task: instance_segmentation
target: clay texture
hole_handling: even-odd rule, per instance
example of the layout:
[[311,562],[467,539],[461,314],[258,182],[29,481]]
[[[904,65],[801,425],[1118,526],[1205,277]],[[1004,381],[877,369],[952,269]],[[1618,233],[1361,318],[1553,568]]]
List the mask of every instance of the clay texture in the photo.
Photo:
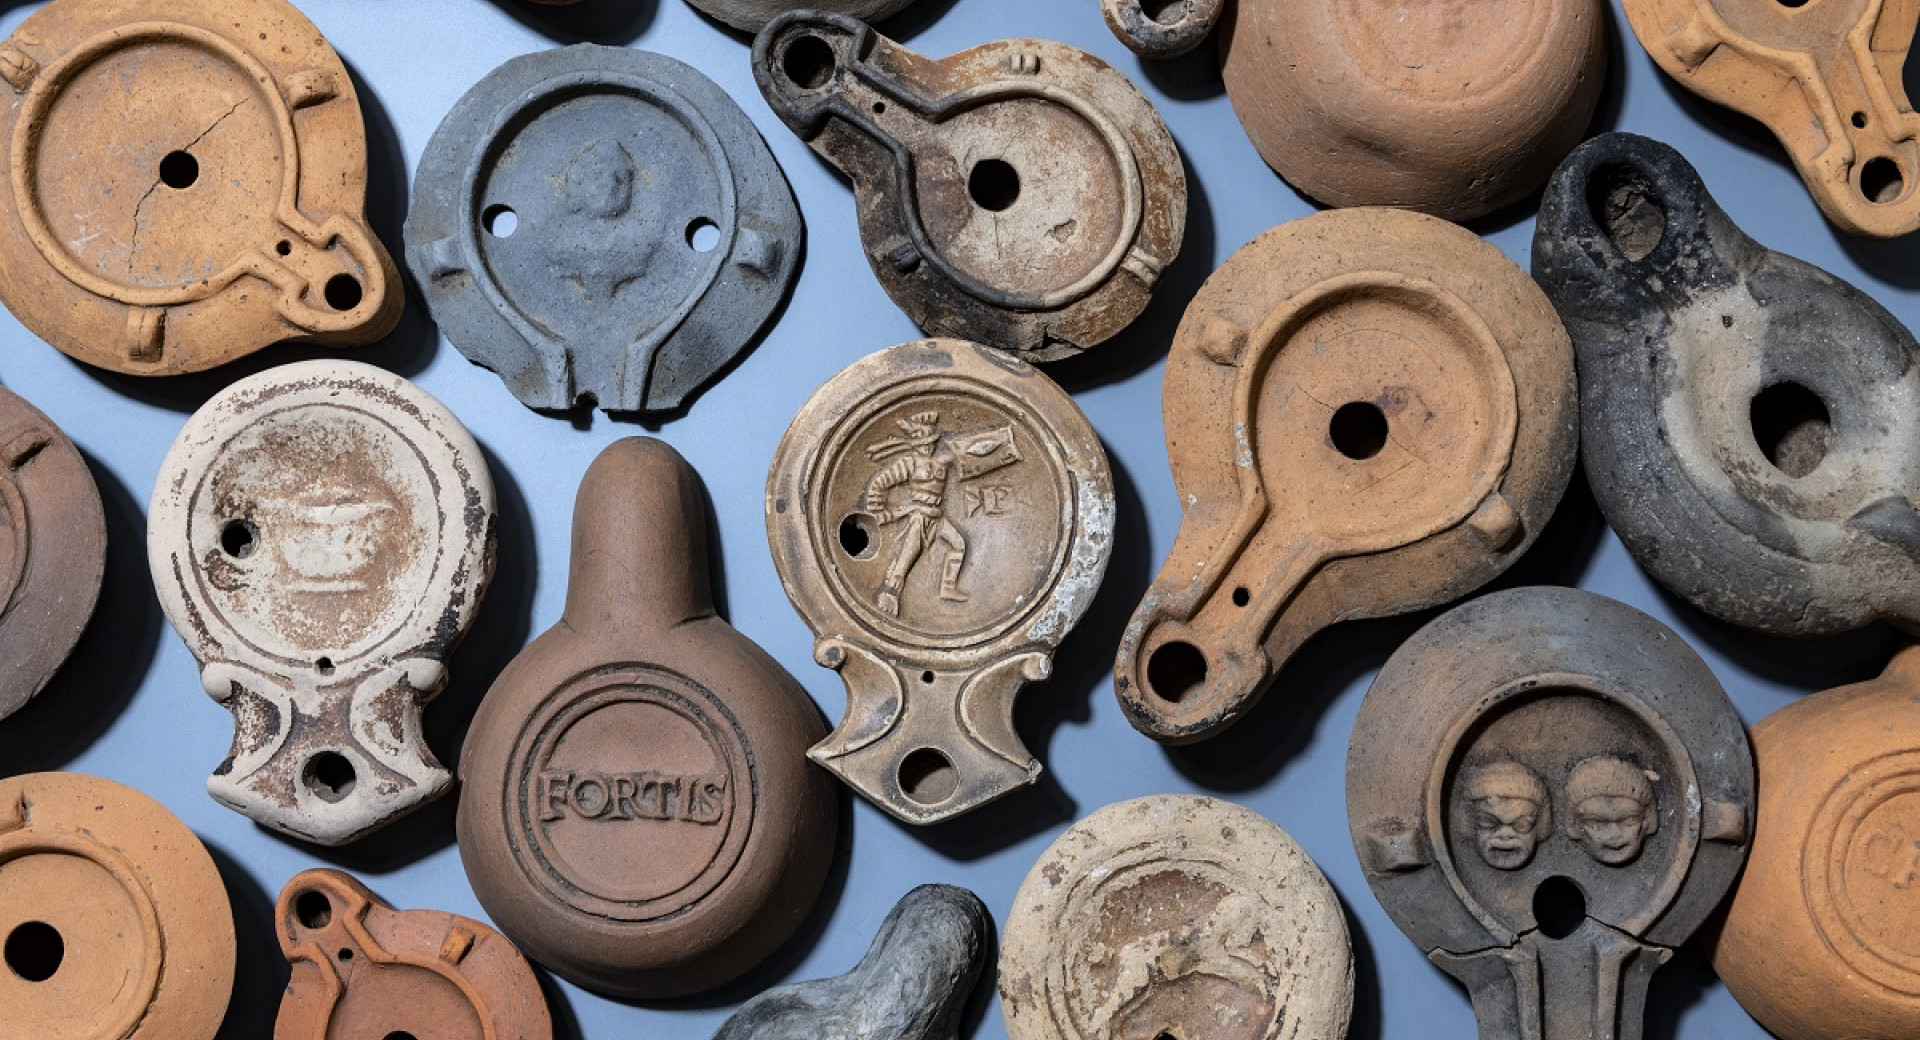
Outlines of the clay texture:
[[19,709],[44,688],[71,652],[89,622],[101,588],[107,536],[100,496],[87,464],[66,435],[53,421],[16,394],[0,388],[0,720]]
[[658,999],[711,989],[741,976],[794,933],[820,893],[836,846],[842,808],[829,777],[806,760],[805,750],[825,733],[818,710],[779,664],[715,613],[708,569],[704,496],[695,473],[669,445],[648,438],[626,438],[604,449],[582,479],[574,517],[572,564],[565,614],[505,669],[483,700],[465,743],[457,834],[468,878],[491,918],[535,960],[578,985],[624,997]]
[[1639,1040],[1649,978],[1720,903],[1746,858],[1754,806],[1754,763],[1739,718],[1707,666],[1671,629],[1623,604],[1577,589],[1533,587],[1495,593],[1454,609],[1420,630],[1389,659],[1363,701],[1348,753],[1347,800],[1354,845],[1369,884],[1393,920],[1435,963],[1469,987],[1483,1040],[1602,1038]]
[[1583,395],[1584,465],[1597,502],[1635,559],[1663,585],[1699,609],[1736,625],[1775,635],[1804,637],[1834,634],[1887,618],[1910,628],[1920,625],[1920,480],[1920,344],[1890,313],[1854,287],[1802,261],[1768,250],[1742,233],[1715,203],[1690,165],[1669,146],[1641,137],[1611,133],[1581,146],[1554,177],[1544,200],[1533,249],[1534,272],[1560,309],[1576,347]]
[[0,780],[0,1025],[0,1040],[211,1040],[225,1015],[233,983],[236,934],[226,891],[211,856],[189,829],[157,802],[135,790],[101,778],[69,773],[37,773]]
[[848,17],[803,11],[777,17],[754,41],[755,78],[775,113],[818,153],[852,178],[864,247],[877,276],[895,302],[930,336],[970,340],[1013,352],[1027,361],[1046,362],[1079,353],[1114,336],[1137,317],[1182,244],[1188,203],[1184,170],[1170,134],[1149,101],[1124,75],[1090,54],[1062,44],[1034,39],[999,40],[937,61],[925,58]]
[[1112,480],[1103,446],[1071,398],[1036,368],[982,346],[953,340],[924,340],[872,354],[839,373],[809,399],[784,436],[769,473],[766,508],[769,541],[788,596],[816,634],[815,661],[840,673],[849,695],[840,727],[807,754],[898,819],[921,825],[949,819],[1034,782],[1042,768],[1012,728],[1013,703],[1023,685],[1049,676],[1053,651],[1090,604],[1106,571],[1114,520]]
[[324,846],[349,843],[445,793],[452,779],[423,741],[420,711],[446,684],[446,659],[472,619],[492,574],[495,526],[493,486],[485,459],[465,428],[443,405],[401,377],[356,362],[312,361],[282,366],[239,381],[210,400],[187,423],[161,466],[149,511],[148,556],[162,608],[201,664],[201,685],[234,716],[235,736],[229,755],[207,782],[212,797],[268,827]]
[[1879,678],[1800,699],[1763,720],[1751,733],[1760,781],[1753,851],[1713,944],[1714,968],[1749,1014],[1782,1040],[1844,1040],[1855,1037],[1920,1036],[1920,905],[1913,885],[1920,872],[1920,712],[1920,646],[1907,645]]
[[1452,220],[1468,220],[1514,204],[1535,190],[1584,135],[1598,102],[1606,71],[1605,4],[1600,0],[1539,0],[1522,4],[1377,3],[1336,0],[1172,0],[1154,18],[1143,10],[1142,0],[1100,0],[1108,23],[1120,40],[1145,57],[1171,57],[1195,48],[1218,20],[1224,85],[1242,125],[1265,160],[1295,188],[1327,205],[1407,207]]
[[1541,186],[1556,165],[1585,135],[1605,81],[1607,5],[1601,0],[1535,0],[1522,4],[1385,3],[1338,0],[1238,0],[1226,23],[1221,47],[1223,80],[1236,113],[1262,157],[1295,188],[1330,206],[1383,205],[1414,209],[1452,220],[1469,220],[1518,202]]
[[1175,545],[1122,636],[1114,688],[1133,725],[1158,740],[1180,744],[1212,736],[1250,709],[1292,653],[1312,634],[1339,620],[1397,614],[1449,602],[1486,583],[1521,555],[1543,528],[1568,483],[1576,452],[1577,398],[1571,345],[1544,294],[1502,252],[1470,233],[1436,218],[1396,211],[1362,209],[1324,213],[1274,228],[1240,251],[1212,276],[1189,307],[1168,358],[1163,396],[1169,455],[1185,512]]
[[710,16],[744,31],[756,32],[780,14],[791,11],[810,10],[846,16],[868,23],[879,22],[908,7],[915,0],[687,0],[691,5]]
[[205,369],[286,339],[354,347],[383,337],[399,319],[403,297],[392,261],[365,222],[367,147],[357,96],[347,70],[312,23],[284,0],[63,0],[36,11],[0,47],[0,77],[11,87],[0,123],[0,162],[11,174],[11,188],[0,192],[0,299],[33,333],[82,362],[128,374],[165,375]]
[[1902,76],[1920,13],[1910,1],[1807,4],[1788,0],[1625,0],[1622,5],[1635,35],[1660,67],[1688,90],[1764,123],[1777,136],[1825,216],[1847,233],[1880,238],[1896,237],[1920,228],[1920,123],[1907,96]]
[[1108,805],[1072,826],[1044,853],[1021,886],[1008,920],[999,965],[999,996],[1010,1040],[1155,1040],[1166,1037],[1218,1040],[1345,1040],[1353,1002],[1352,950],[1341,903],[1316,864],[1286,833],[1256,812],[1206,797],[1161,795]]
[[780,167],[747,116],[716,84],[690,66],[660,54],[583,44],[516,57],[496,69],[462,97],[431,138],[416,178],[406,229],[408,263],[444,333],[470,360],[499,374],[517,398],[532,408],[564,410],[586,403],[614,412],[679,409],[750,342],[773,314],[798,270],[804,234],[800,213]]
[[281,891],[275,910],[278,938],[292,970],[275,1025],[274,1040],[328,1040],[332,1038],[432,1038],[436,1040],[551,1040],[553,1031],[546,1002],[532,969],[509,941],[481,922],[434,910],[395,911],[351,876],[334,870],[316,869],[297,874]]
[[727,1020],[713,1040],[926,1040],[958,1040],[963,1010],[988,958],[992,923],[987,910],[974,893],[947,885],[923,885],[906,894],[886,917],[867,954],[853,971],[838,977],[777,987],[752,998]]

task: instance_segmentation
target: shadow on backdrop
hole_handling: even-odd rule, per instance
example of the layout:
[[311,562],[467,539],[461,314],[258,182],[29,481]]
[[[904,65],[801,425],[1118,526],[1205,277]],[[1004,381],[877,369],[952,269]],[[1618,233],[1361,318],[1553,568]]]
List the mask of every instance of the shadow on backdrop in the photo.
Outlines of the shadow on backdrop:
[[[496,454],[481,445],[496,488],[495,570],[473,623],[448,662],[448,684],[439,696],[423,709],[423,731],[428,748],[443,765],[457,773],[466,735],[481,700],[495,679],[528,640],[530,612],[537,575],[536,540],[527,503],[517,481]],[[457,785],[449,793],[356,842],[335,848],[314,845],[265,828],[260,830],[314,858],[357,874],[381,875],[406,867],[454,843],[459,791]]]
[[[106,467],[82,449],[82,453],[101,495],[107,538],[102,588],[92,617],[65,663],[38,696],[0,723],[0,766],[8,775],[62,769],[96,743],[116,721],[148,677],[161,636],[162,614],[153,586],[146,554],[145,490],[137,497]],[[164,693],[184,712],[214,708],[202,693],[197,673],[163,676]],[[219,749],[211,749],[207,769],[218,763]]]
[[1411,634],[1452,607],[1495,591],[1530,585],[1576,585],[1592,561],[1605,527],[1581,469],[1576,465],[1568,488],[1554,514],[1532,546],[1510,568],[1478,590],[1452,603],[1393,617],[1335,623],[1313,635],[1282,667],[1259,703],[1238,722],[1218,736],[1196,744],[1164,748],[1170,762],[1186,779],[1211,791],[1234,793],[1248,792],[1264,787],[1314,742],[1315,729],[1329,706],[1360,679],[1376,672]]
[[[1347,893],[1341,891],[1329,877],[1328,882],[1339,896],[1351,941],[1354,991],[1354,1002],[1347,1040],[1383,1040],[1383,1022],[1380,975],[1371,939],[1364,930],[1362,923],[1353,911],[1353,905]],[[1397,933],[1387,941],[1406,941]],[[1370,891],[1364,898],[1373,899]]]
[[1707,954],[1698,942],[1690,941],[1677,948],[1673,959],[1653,975],[1648,988],[1644,1026],[1644,1040],[1673,1040],[1678,1034],[1682,1018],[1718,981]]
[[1189,102],[1209,100],[1226,93],[1222,72],[1222,51],[1225,46],[1218,28],[1194,50],[1175,58],[1156,60],[1134,55],[1137,67],[1136,78],[1144,79],[1163,95],[1176,102]]
[[1113,540],[1106,575],[1085,614],[1067,635],[1054,656],[1052,676],[1022,689],[1014,706],[1015,732],[1043,766],[1037,782],[952,820],[929,826],[898,824],[902,831],[950,860],[974,862],[1074,819],[1078,808],[1059,781],[1049,750],[1056,732],[1066,723],[1086,724],[1091,718],[1091,698],[1102,690],[1110,691],[1116,648],[1136,603],[1147,587],[1151,565],[1146,512],[1134,482],[1116,457],[1108,453],[1115,494]]
[[1165,269],[1146,309],[1129,325],[1112,338],[1077,355],[1043,366],[1046,373],[1072,394],[1129,380],[1165,358],[1189,304],[1215,269],[1214,257],[1217,246],[1214,217],[1206,190],[1182,150],[1181,154],[1188,196],[1186,233],[1178,255]]
[[651,23],[662,0],[585,0],[572,4],[549,4],[525,0],[496,0],[501,10],[523,25],[561,45],[589,42],[621,47],[631,44],[642,35]]
[[529,960],[548,1008],[553,1028],[553,1040],[586,1040],[577,1018],[562,984],[543,967]]
[[289,982],[291,970],[280,948],[274,918],[274,900],[235,858],[217,846],[203,841],[221,876],[233,912],[236,942],[236,957],[233,990],[224,1020],[214,1040],[259,1040],[272,1036],[282,995]]
[[1865,681],[1880,674],[1901,642],[1900,634],[1887,623],[1877,623],[1856,631],[1822,639],[1800,640],[1770,636],[1742,629],[1707,615],[1656,583],[1655,590],[1672,613],[1674,625],[1688,642],[1708,647],[1731,660],[1736,666],[1769,682],[1807,693]]

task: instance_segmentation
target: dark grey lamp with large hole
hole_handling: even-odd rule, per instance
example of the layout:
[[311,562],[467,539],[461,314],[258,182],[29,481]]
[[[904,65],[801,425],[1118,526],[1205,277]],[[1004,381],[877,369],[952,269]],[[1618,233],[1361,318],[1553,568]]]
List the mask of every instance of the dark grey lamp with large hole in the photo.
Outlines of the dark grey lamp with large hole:
[[1552,298],[1575,344],[1582,400],[1582,456],[1596,501],[1633,556],[1656,580],[1690,604],[1727,622],[1776,636],[1835,635],[1884,618],[1911,630],[1920,625],[1920,418],[1911,404],[1920,393],[1920,345],[1895,317],[1860,290],[1811,265],[1767,248],[1743,233],[1713,200],[1693,168],[1671,146],[1617,132],[1586,142],[1565,161],[1546,190],[1535,238],[1533,272]]

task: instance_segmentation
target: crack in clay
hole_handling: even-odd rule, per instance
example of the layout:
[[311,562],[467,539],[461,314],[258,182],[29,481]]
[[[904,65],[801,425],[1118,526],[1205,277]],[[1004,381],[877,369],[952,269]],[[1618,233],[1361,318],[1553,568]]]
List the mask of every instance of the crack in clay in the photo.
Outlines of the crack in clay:
[[[133,215],[133,232],[129,245],[127,257],[127,274],[132,276],[134,259],[138,252],[138,241],[142,227],[141,212],[146,202],[161,187],[163,180],[157,175],[153,182],[137,203]],[[212,133],[236,111],[251,99],[243,97],[192,140],[175,152],[190,152],[192,148]]]

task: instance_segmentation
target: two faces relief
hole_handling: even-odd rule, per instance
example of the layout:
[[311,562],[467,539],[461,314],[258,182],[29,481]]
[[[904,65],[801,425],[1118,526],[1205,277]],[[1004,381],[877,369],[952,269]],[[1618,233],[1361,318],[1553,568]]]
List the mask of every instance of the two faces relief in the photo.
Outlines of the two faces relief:
[[1532,769],[1513,760],[1499,760],[1467,768],[1458,788],[1466,802],[1475,847],[1486,864],[1502,871],[1515,871],[1530,863],[1539,847],[1552,836],[1557,814],[1562,832],[1598,863],[1611,867],[1625,866],[1638,859],[1647,839],[1658,831],[1658,808],[1652,781],[1645,770],[1621,758],[1595,756],[1577,762],[1566,777],[1558,813],[1546,782]]

